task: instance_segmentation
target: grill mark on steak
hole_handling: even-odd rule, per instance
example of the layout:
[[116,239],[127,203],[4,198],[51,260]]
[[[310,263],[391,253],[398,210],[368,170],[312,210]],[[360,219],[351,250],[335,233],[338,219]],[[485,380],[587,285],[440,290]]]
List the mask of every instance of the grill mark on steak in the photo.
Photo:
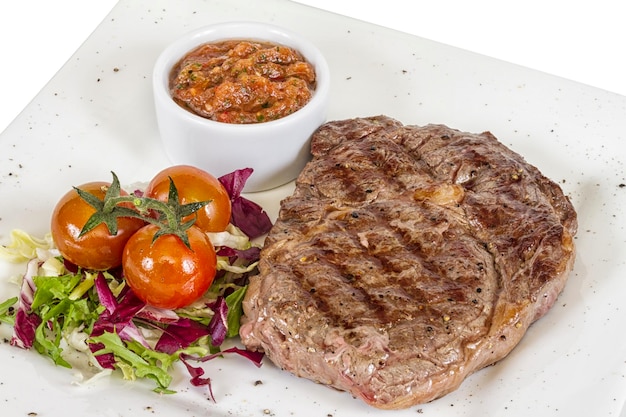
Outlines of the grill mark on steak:
[[508,355],[533,321],[545,314],[561,291],[574,262],[573,236],[576,232],[576,213],[559,187],[488,133],[474,135],[438,125],[406,126],[390,118],[381,116],[326,123],[315,134],[310,145],[313,158],[298,177],[294,194],[281,202],[280,214],[263,247],[259,275],[252,278],[244,303],[244,317],[239,335],[249,349],[264,350],[273,362],[292,373],[349,392],[378,408],[401,408],[432,400],[456,389],[467,375]]

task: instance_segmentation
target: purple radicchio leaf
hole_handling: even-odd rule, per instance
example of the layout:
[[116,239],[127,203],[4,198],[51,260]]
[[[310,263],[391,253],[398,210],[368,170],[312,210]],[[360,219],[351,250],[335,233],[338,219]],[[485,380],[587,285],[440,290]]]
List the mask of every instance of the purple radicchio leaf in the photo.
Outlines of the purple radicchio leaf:
[[177,322],[168,324],[165,328],[155,347],[156,351],[172,354],[178,350],[183,349],[189,346],[201,337],[211,334],[208,327],[188,318],[180,318]]
[[236,170],[228,174],[223,175],[219,179],[220,183],[224,186],[229,195],[230,195],[231,199],[239,197],[243,190],[246,182],[253,172],[253,168],[243,168],[245,169]]
[[[135,340],[149,349],[149,345],[135,325],[132,320],[145,306],[145,303],[138,298],[130,289],[121,293],[119,300],[113,295],[103,274],[99,273],[95,281],[95,286],[100,302],[105,308],[94,324],[91,336],[99,336],[106,332],[117,333],[122,340]],[[112,369],[115,362],[113,356],[110,352],[109,354],[99,355],[96,358],[102,367]],[[90,350],[95,353],[103,348],[102,344],[98,343],[89,343]]]
[[117,307],[118,303],[117,300],[111,291],[109,287],[107,282],[102,273],[98,273],[94,283],[101,305],[105,307],[106,311],[113,313]]
[[251,246],[250,248],[243,250],[222,246],[217,251],[218,256],[224,256],[230,258],[238,258],[243,259],[251,263],[259,260],[261,248],[256,246]]
[[231,222],[245,233],[251,240],[268,232],[272,226],[271,220],[265,211],[257,204],[241,196],[245,184],[247,180],[253,172],[253,168],[245,168],[220,177],[219,180],[230,195],[232,208],[231,217]]
[[256,367],[261,367],[264,354],[265,353],[252,351],[246,349],[242,349],[235,346],[230,348],[223,350],[217,353],[199,357],[188,354],[181,354],[181,359],[192,360],[199,362],[207,362],[216,358],[224,355],[230,353],[237,354],[249,360],[254,363]]
[[255,352],[235,347],[233,347],[217,353],[199,357],[182,353],[180,356],[181,361],[184,363],[191,377],[190,382],[193,386],[207,386],[209,392],[209,396],[212,401],[215,401],[211,386],[211,379],[208,377],[203,377],[205,371],[200,367],[191,366],[190,361],[207,362],[218,357],[231,353],[237,354],[246,358],[252,362],[259,368],[262,364],[262,360],[265,354],[261,352]]
[[64,258],[63,259],[63,263],[66,270],[71,273],[74,274],[78,273],[78,272],[80,268],[75,264],[71,262]]
[[36,329],[42,322],[41,318],[36,314],[32,313],[30,314],[20,308],[17,312],[15,317],[14,332],[10,344],[13,346],[19,347],[24,349],[28,349],[32,348],[35,338]]
[[209,323],[208,328],[210,332],[212,346],[220,346],[225,340],[228,330],[227,316],[228,314],[228,307],[224,298],[223,297],[219,297],[212,307],[214,314]]
[[180,349],[184,349],[196,341],[201,337],[206,336],[210,336],[212,345],[216,347],[220,346],[226,338],[228,331],[227,317],[228,315],[228,307],[224,297],[219,297],[216,301],[208,306],[213,310],[214,314],[207,326],[186,318],[181,318],[177,322],[168,324],[163,330],[163,333],[155,346],[155,350],[171,354]]
[[154,322],[165,324],[175,323],[180,320],[180,316],[173,310],[154,307],[155,306],[146,305],[145,308],[138,312],[136,316],[149,321]]
[[25,349],[30,349],[33,345],[35,338],[35,333],[37,328],[41,323],[41,318],[37,315],[30,312],[36,288],[33,278],[38,273],[39,263],[38,259],[33,259],[27,263],[26,271],[23,277],[22,284],[20,290],[18,306],[18,310],[16,314],[13,335],[10,344]]
[[215,398],[212,390],[211,381],[210,377],[203,377],[205,372],[203,368],[192,366],[187,359],[191,359],[192,357],[182,354],[180,356],[181,361],[185,366],[191,377],[189,382],[194,386],[198,387],[203,386],[207,386],[208,393],[209,399],[215,402]]

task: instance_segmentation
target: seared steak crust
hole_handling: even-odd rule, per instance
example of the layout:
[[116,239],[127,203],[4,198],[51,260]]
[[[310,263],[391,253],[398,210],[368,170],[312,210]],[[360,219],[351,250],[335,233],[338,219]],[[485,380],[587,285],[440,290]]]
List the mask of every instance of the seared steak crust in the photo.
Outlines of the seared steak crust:
[[376,117],[328,122],[313,136],[311,146],[313,158],[298,177],[294,194],[282,201],[279,217],[266,240],[258,276],[253,278],[246,296],[241,337],[247,348],[264,351],[275,364],[297,375],[352,393],[374,407],[393,409],[430,401],[456,389],[470,373],[504,358],[520,340],[529,326],[549,309],[564,286],[575,257],[573,238],[577,230],[576,212],[560,188],[489,133],[469,134],[440,125],[405,126],[389,117]]

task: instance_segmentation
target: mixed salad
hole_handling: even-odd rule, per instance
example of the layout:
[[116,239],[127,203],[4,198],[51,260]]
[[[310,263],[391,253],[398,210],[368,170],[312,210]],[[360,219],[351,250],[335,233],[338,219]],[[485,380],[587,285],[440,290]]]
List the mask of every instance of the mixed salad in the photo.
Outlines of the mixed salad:
[[[185,365],[193,386],[206,386],[212,400],[211,379],[204,375],[201,363],[226,354],[241,355],[260,367],[263,354],[236,347],[222,348],[223,341],[238,335],[243,300],[250,275],[257,273],[260,247],[252,241],[268,232],[271,222],[262,207],[240,195],[252,169],[243,169],[224,176],[208,185],[201,180],[205,173],[191,167],[177,166],[160,173],[145,189],[136,189],[131,194],[121,190],[115,173],[111,183],[101,188],[102,194],[86,191],[87,186],[71,190],[71,217],[84,216],[73,221],[65,220],[60,201],[52,217],[52,232],[40,240],[18,229],[12,232],[10,244],[0,247],[0,260],[25,263],[25,274],[15,278],[20,294],[0,302],[0,321],[14,327],[10,345],[25,349],[32,349],[50,358],[56,365],[71,368],[70,353],[81,352],[97,370],[96,374],[118,372],[126,379],[148,378],[154,381],[156,393],[170,393],[173,364],[179,361]],[[101,256],[103,241],[92,240],[101,232],[108,238],[124,235],[127,230],[121,221],[138,221],[122,244],[116,242]],[[208,253],[190,238],[192,229],[207,237],[211,247]],[[155,189],[162,188],[163,177],[167,180],[167,193],[160,195]],[[89,262],[101,263],[99,258],[115,257],[94,269]],[[148,244],[135,242],[142,233],[148,233]],[[206,223],[224,216],[219,225]],[[80,234],[70,231],[82,222]],[[227,201],[215,193],[225,191]],[[138,284],[131,284],[130,275],[134,275]],[[150,263],[167,264],[160,269]],[[207,199],[203,194],[208,190],[213,193]],[[151,298],[151,290],[162,294]]]

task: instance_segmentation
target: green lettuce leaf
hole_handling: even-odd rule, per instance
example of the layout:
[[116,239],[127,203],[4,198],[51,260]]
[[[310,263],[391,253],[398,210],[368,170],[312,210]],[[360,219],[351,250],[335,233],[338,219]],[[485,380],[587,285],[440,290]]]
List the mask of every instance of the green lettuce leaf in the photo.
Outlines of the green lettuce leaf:
[[0,322],[2,322],[10,325],[14,325],[15,320],[13,307],[18,303],[18,297],[13,297],[6,300],[0,304]]

